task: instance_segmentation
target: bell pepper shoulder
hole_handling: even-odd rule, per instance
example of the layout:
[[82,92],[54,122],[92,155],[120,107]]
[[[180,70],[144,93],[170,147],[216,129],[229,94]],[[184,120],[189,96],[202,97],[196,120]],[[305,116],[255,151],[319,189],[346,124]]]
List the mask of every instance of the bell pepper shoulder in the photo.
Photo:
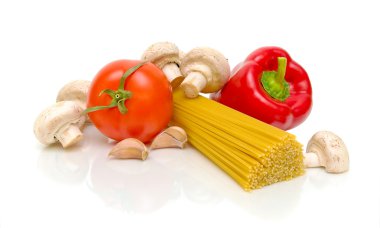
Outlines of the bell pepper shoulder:
[[285,50],[277,47],[263,47],[251,53],[241,65],[221,91],[211,96],[211,98],[228,106],[267,123],[285,130],[291,129],[300,124],[305,120],[310,113],[312,105],[312,90],[310,81],[307,73],[299,64],[295,62]]

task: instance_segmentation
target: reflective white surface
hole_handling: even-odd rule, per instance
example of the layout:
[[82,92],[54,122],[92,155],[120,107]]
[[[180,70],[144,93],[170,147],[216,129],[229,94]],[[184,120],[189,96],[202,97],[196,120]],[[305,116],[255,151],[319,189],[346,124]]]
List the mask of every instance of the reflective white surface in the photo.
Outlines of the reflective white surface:
[[[49,227],[241,227],[380,227],[380,153],[378,144],[380,135],[379,80],[379,45],[377,1],[314,1],[220,1],[217,5],[212,1],[196,1],[182,2],[166,0],[158,1],[27,1],[0,1],[0,82],[1,100],[0,197],[0,228]],[[56,92],[67,82],[77,79],[91,79],[101,67],[112,60],[124,58],[137,59],[150,43],[167,40],[173,41],[185,52],[196,46],[210,46],[219,50],[227,56],[232,68],[256,48],[266,45],[278,45],[288,50],[291,56],[308,71],[313,86],[314,106],[308,120],[292,131],[303,145],[317,130],[331,130],[343,138],[350,152],[350,171],[340,175],[327,174],[323,169],[309,169],[304,176],[247,193],[217,167],[189,145],[183,150],[167,149],[153,151],[146,161],[108,159],[107,154],[113,144],[90,125],[85,130],[85,139],[77,146],[64,150],[58,145],[47,147],[40,144],[33,135],[33,122],[41,110],[55,101]]]
[[[378,222],[379,184],[373,178],[378,176],[378,167],[370,167],[371,161],[362,166],[364,161],[351,144],[351,170],[347,173],[339,175],[327,174],[321,169],[309,169],[303,176],[293,180],[276,184],[248,193],[243,191],[235,182],[199,153],[188,145],[184,150],[174,149],[164,149],[152,151],[146,161],[134,160],[117,160],[107,158],[107,154],[113,144],[102,135],[92,126],[88,126],[84,132],[86,137],[78,146],[65,150],[58,146],[44,147],[31,139],[29,145],[24,145],[20,142],[19,147],[2,154],[1,167],[0,211],[2,227],[23,227],[29,224],[40,227],[95,226],[108,226],[123,227],[131,224],[147,226],[154,225],[158,222],[169,225],[182,224],[186,227],[194,226],[204,219],[203,224],[235,224],[243,225],[249,223],[267,226],[290,225],[301,226],[307,224],[312,227],[321,226],[328,221],[331,226],[361,224],[371,227]],[[31,143],[35,146],[29,151],[25,150]]]
[[291,208],[297,205],[306,176],[300,177],[289,183],[274,185],[274,191],[291,193],[285,200],[281,194],[275,194],[271,191],[257,191],[260,196],[254,196],[241,190],[237,184],[198,152],[189,146],[185,150],[173,149],[165,149],[155,150],[150,153],[149,159],[143,162],[139,160],[117,160],[107,158],[107,154],[114,142],[107,142],[104,136],[100,135],[92,125],[85,132],[87,137],[82,144],[75,148],[64,151],[59,146],[43,149],[39,155],[37,166],[39,170],[48,182],[52,181],[68,186],[76,186],[81,185],[101,199],[106,206],[123,211],[134,213],[151,213],[162,208],[171,201],[175,201],[182,198],[200,205],[216,205],[226,199],[230,199],[243,209],[251,212],[260,211],[264,208],[268,200],[279,203],[278,206],[269,211],[271,216],[289,213],[285,208]]

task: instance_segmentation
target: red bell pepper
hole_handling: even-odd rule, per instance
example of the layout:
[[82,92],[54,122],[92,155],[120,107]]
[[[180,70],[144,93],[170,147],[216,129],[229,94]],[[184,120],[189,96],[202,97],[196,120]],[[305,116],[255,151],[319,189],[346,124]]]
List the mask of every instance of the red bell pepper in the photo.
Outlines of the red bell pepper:
[[260,120],[284,130],[288,130],[295,127],[303,122],[308,116],[311,110],[312,104],[312,90],[310,81],[307,73],[300,65],[293,61],[286,51],[278,47],[263,47],[251,53],[222,89],[218,92],[211,95],[211,98],[230,107]]

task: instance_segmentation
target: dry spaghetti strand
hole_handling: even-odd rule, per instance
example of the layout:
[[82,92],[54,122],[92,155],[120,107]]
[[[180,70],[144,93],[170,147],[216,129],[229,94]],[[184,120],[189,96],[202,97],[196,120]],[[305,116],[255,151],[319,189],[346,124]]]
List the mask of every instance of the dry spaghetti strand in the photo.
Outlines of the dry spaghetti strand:
[[303,166],[302,145],[296,141],[295,136],[289,133],[262,122],[216,102],[201,96],[193,99],[186,98],[182,90],[178,89],[173,93],[174,107],[174,114],[171,124],[181,126],[186,130],[189,137],[189,142],[202,153],[236,181],[244,190],[248,191],[277,182],[291,179],[304,173]]

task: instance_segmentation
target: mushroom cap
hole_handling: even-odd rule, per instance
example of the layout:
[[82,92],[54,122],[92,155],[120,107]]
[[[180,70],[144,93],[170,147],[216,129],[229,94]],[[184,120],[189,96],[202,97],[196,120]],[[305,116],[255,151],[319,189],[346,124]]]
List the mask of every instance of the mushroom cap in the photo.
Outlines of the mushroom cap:
[[91,83],[91,81],[83,80],[77,80],[70,82],[63,87],[62,87],[57,96],[56,100],[57,102],[64,101],[79,101],[85,104],[86,104],[87,100],[88,91]]
[[183,59],[183,58],[186,54],[184,51],[180,50],[179,51],[179,56],[180,60]]
[[35,121],[34,128],[34,133],[36,137],[41,143],[46,145],[51,144],[57,142],[56,134],[63,129],[67,128],[71,125],[75,125],[80,128],[84,125],[85,121],[85,117],[83,114],[84,109],[80,103],[76,101],[60,101],[42,111]]
[[349,158],[348,151],[342,139],[338,136],[332,132],[328,131],[319,131],[313,135],[308,144],[306,150],[307,153],[313,153],[317,154],[321,166],[324,166],[327,172],[338,173],[347,171],[349,167]]
[[227,59],[218,51],[214,49],[205,47],[199,47],[193,49],[185,55],[181,61],[181,65],[180,67],[181,71],[184,75],[188,75],[191,72],[198,72],[202,73],[205,77],[207,81],[205,88],[200,92],[208,93],[215,92],[221,89],[228,80],[230,75],[230,67]]
[[153,44],[147,48],[147,49],[143,54],[141,58],[142,60],[151,62],[161,69],[167,64],[170,63],[174,63],[178,65],[180,65],[180,59],[179,54],[180,52],[178,48],[174,43],[168,42],[160,42]]

